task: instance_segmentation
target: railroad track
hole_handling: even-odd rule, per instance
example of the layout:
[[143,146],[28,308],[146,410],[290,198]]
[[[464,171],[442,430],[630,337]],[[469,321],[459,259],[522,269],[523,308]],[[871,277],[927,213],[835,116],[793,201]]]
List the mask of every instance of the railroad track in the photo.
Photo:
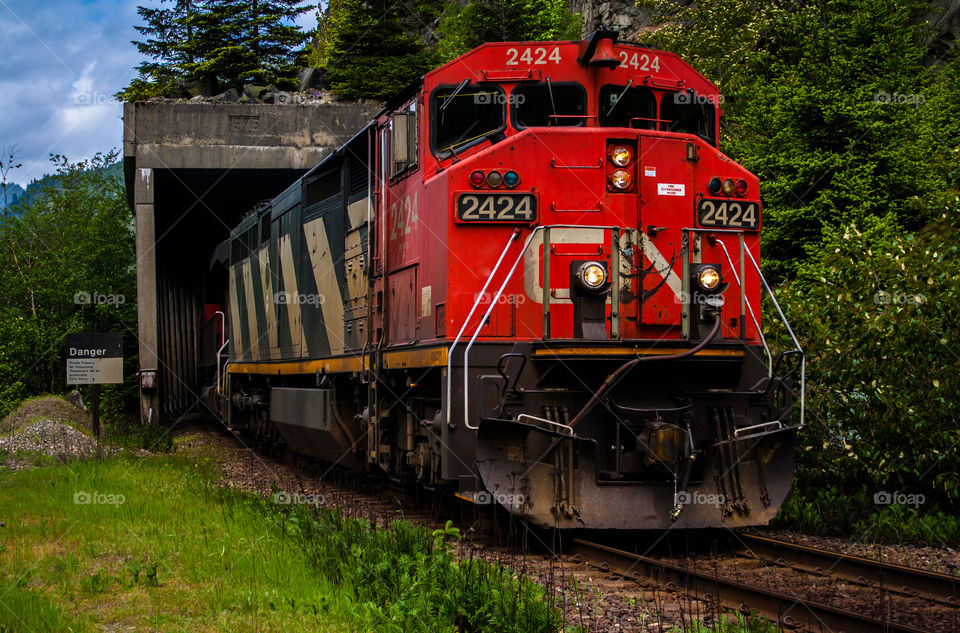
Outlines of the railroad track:
[[[599,569],[637,580],[652,579],[669,591],[680,591],[711,606],[711,613],[729,609],[746,615],[757,613],[777,623],[785,631],[808,631],[842,633],[930,633],[927,629],[827,604],[790,593],[782,589],[747,583],[695,565],[687,565],[638,554],[578,538],[574,539],[568,552],[579,562],[585,562]],[[758,537],[750,537],[749,546],[755,554],[762,548],[768,558],[771,552],[778,553],[775,562],[800,561],[805,554],[811,557],[793,565],[811,566],[822,574],[845,578],[853,576],[853,581],[869,585],[874,578],[880,588],[903,582],[899,588],[922,597],[928,595],[948,604],[955,594],[958,579],[940,574],[860,558]],[[881,607],[873,612],[884,612]]]
[[741,534],[737,537],[741,540],[740,554],[761,560],[779,566],[789,566],[811,574],[838,577],[860,585],[939,602],[951,606],[960,605],[960,577],[885,562],[759,536]]

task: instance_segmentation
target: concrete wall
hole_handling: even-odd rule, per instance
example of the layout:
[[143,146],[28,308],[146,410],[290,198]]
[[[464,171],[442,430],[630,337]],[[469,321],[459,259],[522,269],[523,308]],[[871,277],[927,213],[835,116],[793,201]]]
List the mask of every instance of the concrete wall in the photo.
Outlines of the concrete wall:
[[139,349],[141,371],[157,371],[160,382],[158,389],[141,390],[141,420],[174,423],[183,415],[207,411],[209,378],[198,370],[198,340],[204,304],[217,303],[225,279],[209,261],[216,246],[256,203],[275,196],[371,120],[380,107],[376,104],[275,105],[147,102],[124,104],[124,162],[128,201],[136,217]]

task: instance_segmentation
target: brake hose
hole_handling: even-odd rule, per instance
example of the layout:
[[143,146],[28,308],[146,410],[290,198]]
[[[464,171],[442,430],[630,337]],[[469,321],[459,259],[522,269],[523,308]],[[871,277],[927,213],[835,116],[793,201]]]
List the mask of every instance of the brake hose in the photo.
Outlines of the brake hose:
[[699,343],[694,347],[682,353],[663,356],[639,356],[629,361],[610,374],[604,382],[572,420],[570,426],[574,426],[594,408],[604,394],[611,389],[621,380],[638,364],[642,362],[647,362],[677,360],[689,357],[695,354],[711,343],[720,330],[721,321],[718,314],[714,319],[714,324],[709,334]]

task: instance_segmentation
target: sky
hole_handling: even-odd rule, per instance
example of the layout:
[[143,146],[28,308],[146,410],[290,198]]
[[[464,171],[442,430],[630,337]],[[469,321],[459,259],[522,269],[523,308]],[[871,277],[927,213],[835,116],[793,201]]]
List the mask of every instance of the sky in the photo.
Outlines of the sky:
[[[122,150],[122,105],[111,97],[137,75],[134,69],[142,60],[131,40],[140,39],[133,26],[141,24],[136,6],[162,6],[159,0],[0,0],[0,149],[14,147],[16,159],[23,165],[9,174],[8,180],[23,185],[52,171],[49,154],[63,154],[73,163],[113,149]],[[316,25],[315,12],[310,11],[301,16],[300,23],[308,29]]]

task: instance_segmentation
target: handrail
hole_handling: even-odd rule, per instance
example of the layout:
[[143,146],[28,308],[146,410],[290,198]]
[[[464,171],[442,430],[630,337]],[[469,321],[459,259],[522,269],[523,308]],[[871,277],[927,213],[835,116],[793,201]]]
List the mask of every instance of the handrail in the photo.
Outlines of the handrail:
[[452,367],[453,351],[466,329],[477,308],[483,299],[490,284],[503,261],[508,251],[512,245],[520,235],[519,229],[515,229],[503,250],[481,291],[477,296],[474,304],[463,323],[458,333],[447,352],[447,391],[446,395],[447,407],[447,425],[449,426],[451,422],[451,410],[449,405],[452,395]]
[[749,249],[745,249],[748,257],[756,270],[763,285],[779,314],[781,319],[801,357],[801,374],[800,416],[800,424],[802,427],[805,423],[805,370],[806,358],[801,346],[781,308],[775,296],[762,273],[758,264]]
[[[534,227],[495,296],[491,298],[491,302],[466,348],[464,354],[464,424],[468,429],[477,430],[479,426],[472,426],[469,421],[469,352],[503,293],[537,233],[546,229],[563,228],[614,230],[620,230],[620,227],[610,226],[560,224],[558,225],[542,225]],[[448,352],[448,404],[450,399],[452,377],[450,372],[452,365],[452,353]],[[473,313],[472,310],[460,331],[463,332]],[[492,279],[492,272],[481,294],[481,299],[485,292],[487,286]],[[448,425],[450,421],[450,409],[448,405]],[[479,303],[479,299],[475,304],[474,309]],[[515,235],[519,234],[515,230]]]
[[[217,371],[217,394],[222,396],[221,389],[221,369],[220,360],[223,350],[229,342],[229,338],[223,342],[217,353],[216,359]],[[224,363],[224,370],[226,365],[228,363]]]
[[215,312],[215,315],[219,315],[221,319],[221,329],[220,334],[221,350],[225,342],[225,333],[226,329],[225,320],[225,313],[219,310]]
[[220,316],[220,341],[222,347],[225,339],[225,330],[226,326],[225,321],[225,315],[223,311],[217,310],[201,325],[201,328],[206,327],[216,316]]
[[[567,228],[620,231],[625,229],[617,226],[556,224],[535,226],[527,237],[521,250],[480,320],[465,349],[463,362],[464,412],[464,424],[468,429],[476,430],[480,427],[470,424],[469,407],[469,354],[484,325],[488,320],[503,293],[538,232],[559,228]],[[452,395],[452,382],[453,350],[462,337],[486,293],[493,278],[500,268],[509,249],[519,236],[520,230],[514,231],[448,351],[447,366],[447,424],[451,424],[452,412],[449,405]],[[750,250],[741,248],[746,252],[766,291],[771,298],[801,358],[800,426],[805,424],[805,368],[806,358],[801,346]],[[757,330],[768,358],[768,372],[772,377],[773,363],[772,354],[761,329],[751,304],[745,297],[745,289],[740,278],[736,272],[726,246],[721,240],[717,239],[724,252],[743,295],[748,311]],[[742,231],[727,229],[704,229],[688,228],[683,231],[698,232],[742,234]]]
[[[726,246],[722,240],[717,237],[716,242],[720,245],[723,250],[731,270],[740,290],[741,297],[744,301],[750,316],[754,324],[762,343],[768,359],[768,377],[772,377],[773,367],[773,360],[771,352],[751,304],[748,298],[746,298],[746,290],[743,283],[742,283],[730,256]],[[741,248],[741,251],[746,249]]]
[[564,430],[564,433],[573,437],[575,433],[572,426],[547,419],[527,414],[520,414],[516,417],[518,422],[522,422],[526,419],[558,427]]
[[[772,300],[781,320],[786,328],[794,345],[796,350],[801,355],[800,398],[800,426],[805,425],[805,374],[806,356],[786,317],[750,249],[741,247],[741,256],[745,252],[758,276],[765,290]],[[684,232],[715,234],[720,233],[734,234],[742,237],[744,230],[709,227],[711,228],[683,228]],[[772,376],[772,358],[760,328],[755,319],[754,321],[770,360],[769,375]],[[730,262],[729,253],[720,238],[714,238],[721,246]],[[747,302],[751,316],[753,317],[753,311]],[[745,291],[741,285],[741,291],[745,299]],[[731,262],[731,271],[735,268]],[[736,271],[734,277],[737,278]]]

